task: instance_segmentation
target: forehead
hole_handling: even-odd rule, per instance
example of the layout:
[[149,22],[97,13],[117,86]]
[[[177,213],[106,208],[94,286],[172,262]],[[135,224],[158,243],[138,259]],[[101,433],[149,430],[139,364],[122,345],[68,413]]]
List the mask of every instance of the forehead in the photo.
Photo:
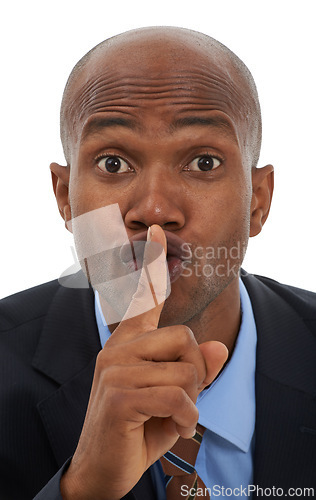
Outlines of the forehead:
[[168,38],[163,41],[159,37],[150,40],[138,39],[112,46],[95,52],[72,86],[71,104],[69,108],[70,119],[77,137],[82,137],[82,132],[86,133],[86,124],[91,122],[91,118],[105,113],[109,115],[118,114],[140,123],[141,119],[149,121],[151,116],[160,116],[162,127],[164,123],[170,127],[172,123],[198,116],[200,120],[206,119],[210,112],[221,112],[223,125],[225,115],[227,124],[239,134],[245,111],[247,98],[246,91],[228,58],[216,48],[211,49],[202,44],[181,39]]

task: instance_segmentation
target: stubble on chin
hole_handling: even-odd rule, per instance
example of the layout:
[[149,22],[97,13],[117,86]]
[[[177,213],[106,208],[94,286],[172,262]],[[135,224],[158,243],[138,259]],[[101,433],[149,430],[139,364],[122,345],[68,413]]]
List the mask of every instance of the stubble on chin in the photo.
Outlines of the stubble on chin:
[[[180,276],[176,282],[171,284],[171,293],[165,303],[160,319],[159,327],[162,327],[180,324],[185,324],[189,326],[198,322],[205,315],[205,311],[215,303],[217,299],[232,282],[239,279],[240,268],[244,257],[248,241],[234,238],[229,246],[219,245],[219,248],[228,248],[227,254],[222,258],[197,258],[193,256],[198,245],[192,245],[192,257],[184,272]],[[234,249],[234,252],[229,250]]]

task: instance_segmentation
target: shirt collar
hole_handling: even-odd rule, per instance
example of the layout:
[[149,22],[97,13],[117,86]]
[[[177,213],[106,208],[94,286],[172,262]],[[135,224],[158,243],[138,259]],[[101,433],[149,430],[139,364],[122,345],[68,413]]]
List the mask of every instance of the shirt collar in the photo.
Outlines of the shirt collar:
[[[197,401],[197,407],[199,411],[199,421],[203,426],[227,440],[245,452],[249,449],[255,426],[255,370],[257,333],[250,299],[244,284],[239,280],[242,317],[240,329],[232,357],[220,375],[209,388],[200,394]],[[107,325],[101,309],[98,292],[95,290],[95,311],[102,349],[111,334]]]
[[99,332],[100,340],[102,348],[103,348],[106,342],[109,338],[111,334],[104,317],[100,303],[100,301],[99,294],[97,290],[95,290],[95,312],[97,324]]

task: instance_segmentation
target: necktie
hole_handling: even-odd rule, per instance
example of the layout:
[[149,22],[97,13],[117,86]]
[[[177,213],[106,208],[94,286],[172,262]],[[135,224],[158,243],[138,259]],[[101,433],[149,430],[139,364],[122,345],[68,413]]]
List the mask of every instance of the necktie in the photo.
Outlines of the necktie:
[[166,453],[160,460],[166,477],[166,490],[167,500],[193,500],[196,498],[210,499],[210,496],[203,481],[197,474],[195,467],[195,463],[205,428],[197,423],[197,433],[190,439],[185,439],[180,437],[171,450]]

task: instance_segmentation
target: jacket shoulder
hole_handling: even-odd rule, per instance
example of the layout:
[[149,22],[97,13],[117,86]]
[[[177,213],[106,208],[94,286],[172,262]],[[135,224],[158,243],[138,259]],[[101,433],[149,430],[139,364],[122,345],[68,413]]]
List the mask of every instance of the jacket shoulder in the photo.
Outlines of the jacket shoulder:
[[296,287],[280,283],[270,278],[258,275],[249,274],[242,270],[241,277],[250,295],[252,302],[256,310],[260,306],[267,303],[271,306],[269,308],[280,309],[280,305],[286,303],[305,323],[315,336],[316,334],[316,293]]
[[60,286],[58,280],[53,280],[53,281],[33,287],[29,289],[12,295],[0,300],[0,331],[6,331],[17,327],[28,322],[46,315],[48,309],[53,297]]
[[249,274],[243,270],[241,274],[241,277],[245,284],[257,288],[263,286],[263,288],[267,288],[282,298],[296,309],[301,310],[302,313],[312,313],[312,315],[316,315],[316,293],[311,291],[285,284],[283,284],[273,279],[261,275]]

